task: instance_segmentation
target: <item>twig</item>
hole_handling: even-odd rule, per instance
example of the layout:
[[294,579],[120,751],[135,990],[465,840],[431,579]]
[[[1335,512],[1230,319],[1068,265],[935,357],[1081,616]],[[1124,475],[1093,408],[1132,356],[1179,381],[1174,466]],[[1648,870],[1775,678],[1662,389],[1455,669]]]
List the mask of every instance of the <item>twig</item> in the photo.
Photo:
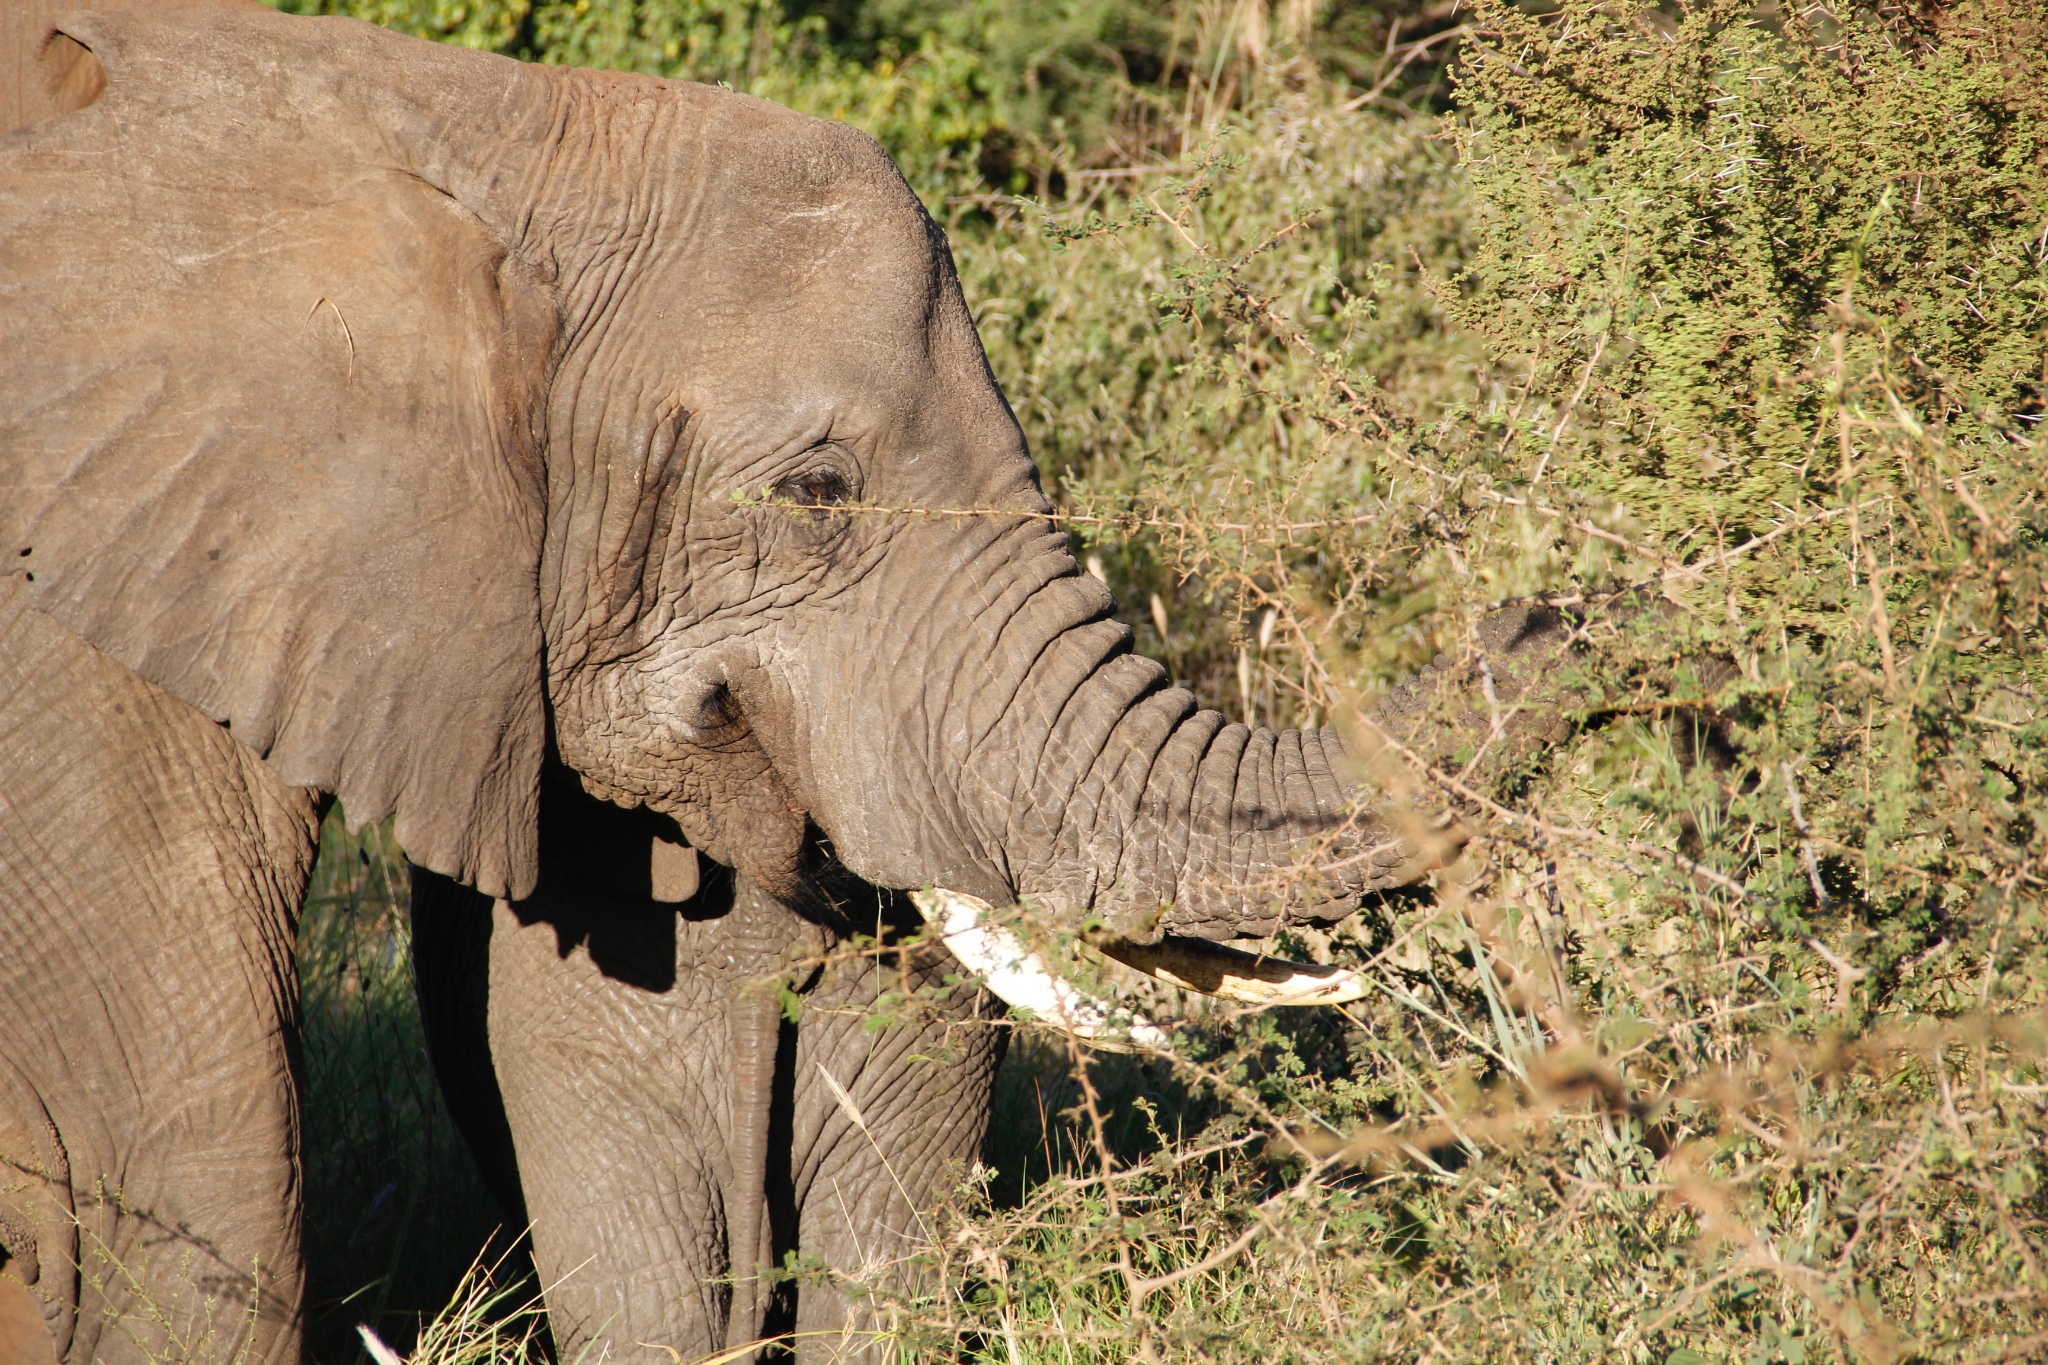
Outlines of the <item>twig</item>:
[[1372,731],[1384,749],[1395,753],[1432,784],[1485,810],[1497,819],[1534,828],[1539,838],[1545,833],[1568,838],[1589,840],[1636,855],[1651,857],[1723,888],[1745,904],[1755,902],[1755,896],[1741,883],[1676,852],[1637,840],[1624,840],[1595,829],[1553,826],[1525,813],[1509,809],[1443,772],[1393,737],[1371,715],[1361,712],[1358,719]]
[[1406,45],[1399,50],[1404,54],[1394,68],[1367,90],[1339,107],[1340,112],[1351,112],[1378,99],[1410,65],[1435,45],[1467,36],[1474,30],[1471,25],[1460,25]]
[[1781,772],[1788,796],[1790,812],[1795,829],[1799,836],[1803,862],[1819,909],[1825,912],[1832,908],[1831,898],[1824,885],[1819,872],[1810,832],[1803,816],[1800,797],[1791,762],[1781,762]]
[[1603,332],[1587,360],[1578,386],[1565,405],[1544,452],[1529,481],[1532,488],[1538,485],[1578,403],[1582,400],[1591,382],[1608,340],[1607,334]]
[[1076,170],[1065,173],[1069,179],[1102,179],[1136,177],[1157,174],[1185,174],[1202,168],[1181,164],[1163,165],[1114,167],[1109,168]]
[[323,304],[332,310],[343,330],[348,349],[348,378],[351,382],[354,374],[356,349],[351,329],[338,307],[331,299],[324,296],[316,299],[306,316],[309,321]]

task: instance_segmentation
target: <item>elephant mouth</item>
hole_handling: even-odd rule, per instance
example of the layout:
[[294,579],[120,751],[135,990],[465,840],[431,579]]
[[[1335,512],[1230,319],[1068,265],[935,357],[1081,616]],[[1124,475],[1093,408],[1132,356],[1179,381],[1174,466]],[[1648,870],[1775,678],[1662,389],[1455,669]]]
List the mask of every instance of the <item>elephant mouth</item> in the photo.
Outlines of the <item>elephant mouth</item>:
[[[938,888],[910,893],[913,903],[953,954],[1001,1000],[1061,1032],[1109,1049],[1166,1047],[1168,1031],[1136,1011],[1117,1006],[1074,985],[1043,952],[1027,944],[985,900],[955,891]],[[1369,989],[1359,970],[1290,961],[1248,952],[1204,939],[1171,936],[1145,946],[1114,935],[1098,934],[1080,940],[1104,956],[1170,984],[1223,999],[1255,1006],[1341,1004],[1361,998]]]

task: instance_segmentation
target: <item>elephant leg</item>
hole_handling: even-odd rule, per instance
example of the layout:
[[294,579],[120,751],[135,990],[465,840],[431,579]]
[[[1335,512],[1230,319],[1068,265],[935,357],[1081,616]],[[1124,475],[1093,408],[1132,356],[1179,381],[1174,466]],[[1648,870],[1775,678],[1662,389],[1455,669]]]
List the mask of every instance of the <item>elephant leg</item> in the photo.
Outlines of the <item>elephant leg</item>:
[[[556,1342],[566,1356],[601,1336],[616,1350],[645,1341],[673,1347],[687,1359],[797,1329],[800,1359],[857,1358],[879,1318],[827,1283],[784,1284],[772,1273],[789,1253],[821,1259],[843,1277],[882,1278],[901,1288],[924,1233],[922,1214],[980,1152],[1002,1035],[968,1019],[990,1008],[980,992],[955,1003],[948,1017],[870,1031],[864,1020],[884,992],[936,983],[952,963],[936,958],[899,973],[894,956],[838,958],[807,972],[796,964],[827,947],[821,931],[783,906],[719,878],[683,910],[623,904],[600,892],[550,889],[547,880],[533,901],[462,909],[448,887],[415,901],[415,916],[465,914],[489,939],[488,1058],[438,1060],[443,1074],[494,1066]],[[778,969],[804,980],[798,1020],[787,1019],[776,986]],[[823,1077],[828,1074],[847,1092],[843,1104]],[[421,924],[420,940],[451,932]],[[653,965],[676,964],[664,981]]]
[[[885,992],[939,980],[942,957],[899,969],[898,959],[834,955],[828,930],[718,869],[681,904],[656,900],[648,861],[661,855],[642,818],[551,785],[543,799],[541,886],[526,902],[494,902],[415,868],[413,908],[417,977],[436,1065],[452,1110],[508,1207],[523,1207],[557,1345],[566,1358],[602,1337],[616,1353],[652,1341],[692,1358],[807,1325],[819,1333],[867,1323],[831,1285],[786,1282],[774,1273],[789,1253],[816,1254],[844,1275],[900,1261],[922,1239],[918,1213],[980,1149],[999,1043],[990,1029],[954,1026],[989,1007],[978,992],[955,1001],[951,1018],[869,1032],[864,1013]],[[860,1135],[822,1077],[829,1073],[864,1112]],[[805,1005],[790,1019],[781,987],[795,987]],[[828,1358],[825,1338],[805,1338],[800,1353]]]
[[880,1284],[888,1294],[915,1293],[923,1280],[913,1259],[932,1241],[928,1214],[980,1157],[1007,1032],[988,1023],[1002,1008],[979,990],[877,1029],[871,1022],[883,994],[938,987],[961,968],[950,957],[929,948],[910,961],[862,956],[835,961],[806,998],[795,1050],[792,1167],[800,1217],[796,1244],[807,1259],[823,1261],[849,1291],[807,1280],[798,1296],[796,1357],[805,1362],[895,1358],[884,1337],[891,1323],[886,1303],[860,1293],[859,1284]]
[[[687,1359],[755,1338],[768,1311],[755,1265],[774,1227],[763,1206],[775,1056],[780,1045],[772,988],[763,1000],[733,989],[730,972],[678,972],[678,956],[729,965],[752,954],[756,927],[734,921],[729,878],[707,888],[678,916],[677,908],[543,876],[537,895],[519,905],[492,902],[416,868],[413,903],[419,986],[444,1094],[501,1197],[521,1200],[557,1347],[568,1358],[598,1337],[631,1354],[636,1341],[671,1345]],[[479,955],[489,962],[482,1000],[449,965]]]
[[317,813],[312,795],[281,786],[256,756],[215,725],[24,606],[17,590],[0,587],[0,1241],[7,1251],[4,1275],[34,1298],[54,1356],[63,1361],[296,1360],[301,1296],[294,922],[316,847]]

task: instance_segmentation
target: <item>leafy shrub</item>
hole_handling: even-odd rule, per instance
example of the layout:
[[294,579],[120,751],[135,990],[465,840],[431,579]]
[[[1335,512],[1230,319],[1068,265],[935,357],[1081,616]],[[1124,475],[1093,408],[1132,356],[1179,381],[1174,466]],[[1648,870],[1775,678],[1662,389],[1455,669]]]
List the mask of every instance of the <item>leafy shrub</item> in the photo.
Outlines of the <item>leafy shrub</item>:
[[[1679,12],[1583,3],[1540,16],[1482,5],[1462,69],[1455,166],[1404,127],[1360,126],[1309,89],[1247,117],[1241,161],[1051,226],[1041,302],[1013,305],[1033,249],[1006,242],[991,347],[1041,450],[1069,456],[1076,530],[1128,601],[1160,600],[1144,642],[1224,709],[1276,721],[1334,717],[1373,746],[1359,698],[1440,648],[1460,651],[1486,608],[1532,596],[1580,610],[1588,648],[1568,668],[1580,733],[1482,791],[1447,768],[1395,762],[1383,780],[1460,804],[1481,835],[1426,909],[1389,907],[1332,946],[1380,974],[1340,1053],[1309,1024],[1194,1041],[1171,1066],[1234,1098],[1228,1118],[1093,1186],[1049,1182],[1018,1215],[964,1220],[959,1240],[1008,1274],[971,1320],[1042,1350],[1234,1359],[1428,1356],[1579,1359],[2019,1358],[2042,1349],[2041,1069],[2043,1054],[2041,460],[2048,184],[2022,12],[1954,10],[1922,29],[1823,14],[1766,24],[1730,5]],[[1224,1144],[1262,1126],[1286,1134],[1261,1152]]]

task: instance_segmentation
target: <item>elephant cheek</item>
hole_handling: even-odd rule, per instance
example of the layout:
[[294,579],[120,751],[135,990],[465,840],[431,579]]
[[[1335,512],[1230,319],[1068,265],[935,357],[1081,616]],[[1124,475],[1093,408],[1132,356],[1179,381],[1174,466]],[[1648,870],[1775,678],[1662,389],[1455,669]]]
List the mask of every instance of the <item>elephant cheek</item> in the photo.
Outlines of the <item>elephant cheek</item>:
[[720,755],[716,770],[702,786],[703,798],[671,804],[665,800],[649,801],[650,806],[672,816],[695,843],[693,823],[710,825],[708,843],[700,845],[709,856],[730,866],[760,890],[779,899],[795,895],[808,820],[765,755],[755,750],[742,754]]
[[557,705],[557,745],[561,759],[578,774],[589,795],[629,808],[644,806],[673,818],[691,845],[713,859],[735,869],[763,891],[778,898],[795,894],[808,826],[807,814],[754,736],[743,715],[735,713],[715,728],[661,723],[668,718],[647,708],[642,690],[615,687],[594,689],[595,697],[565,693]]
[[732,868],[769,895],[791,897],[798,885],[808,820],[773,767],[757,749],[690,755],[670,768],[659,781],[617,787],[581,770],[582,785],[592,796],[629,808],[642,805],[674,819],[691,847]]

